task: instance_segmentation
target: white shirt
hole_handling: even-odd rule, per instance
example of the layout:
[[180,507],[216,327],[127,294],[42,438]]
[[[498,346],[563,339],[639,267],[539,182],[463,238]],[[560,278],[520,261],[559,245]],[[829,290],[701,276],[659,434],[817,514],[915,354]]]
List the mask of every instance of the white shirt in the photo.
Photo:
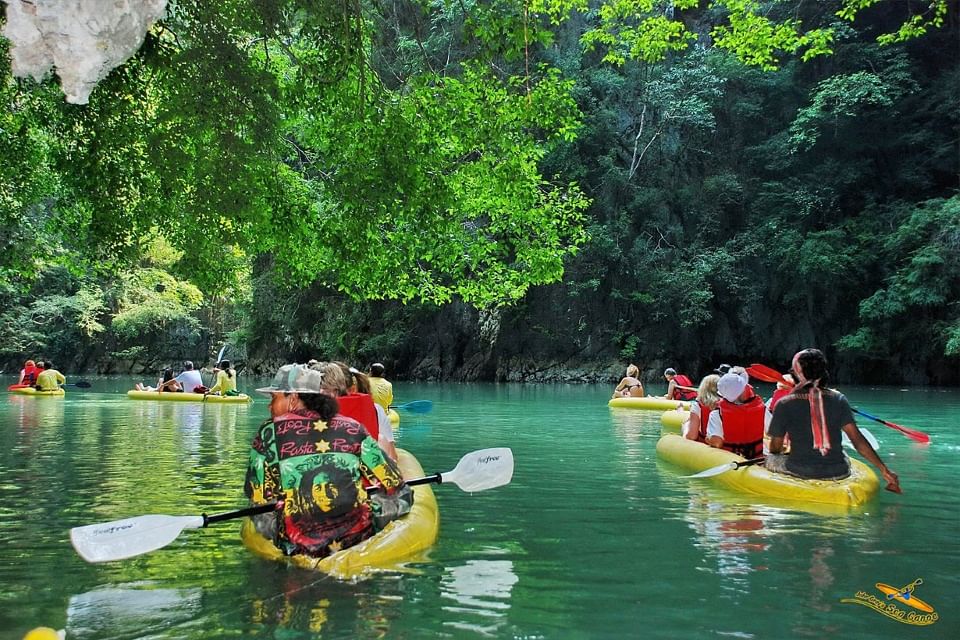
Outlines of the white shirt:
[[175,378],[179,382],[180,382],[185,392],[193,392],[194,388],[198,386],[203,386],[203,382],[199,370],[185,370]]
[[380,404],[374,403],[377,411],[378,419],[379,437],[386,442],[395,442],[395,437],[392,430],[392,426],[388,415],[384,409]]

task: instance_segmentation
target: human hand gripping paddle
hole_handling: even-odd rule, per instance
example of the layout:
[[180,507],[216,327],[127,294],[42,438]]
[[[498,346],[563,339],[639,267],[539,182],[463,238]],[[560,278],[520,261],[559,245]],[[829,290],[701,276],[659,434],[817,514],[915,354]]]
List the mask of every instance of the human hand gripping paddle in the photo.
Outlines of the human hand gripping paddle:
[[[860,410],[854,407],[850,407],[854,412],[864,417],[885,425],[901,432],[914,441],[922,443],[930,443],[930,436],[926,433],[878,418]],[[757,364],[753,364],[746,369],[749,375],[768,382],[778,382],[793,387],[793,383],[786,379],[779,372],[772,368],[764,365]]]
[[431,411],[433,407],[433,402],[429,400],[418,400],[398,405],[390,405],[390,408],[395,409],[407,410],[413,413],[425,414]]
[[[184,529],[202,528],[214,523],[272,511],[283,507],[280,501],[210,516],[203,514],[195,516],[144,515],[114,521],[71,528],[70,533],[71,542],[78,554],[87,562],[96,563],[120,560],[144,554],[165,547],[176,539]],[[512,450],[508,448],[490,448],[465,454],[453,470],[407,481],[407,485],[453,483],[465,492],[478,492],[504,485],[511,481],[514,468]]]

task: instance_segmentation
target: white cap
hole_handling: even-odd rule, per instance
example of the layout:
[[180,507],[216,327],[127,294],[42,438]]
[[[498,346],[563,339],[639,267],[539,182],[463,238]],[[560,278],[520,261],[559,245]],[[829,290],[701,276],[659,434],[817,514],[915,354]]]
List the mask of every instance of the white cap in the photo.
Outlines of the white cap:
[[730,402],[736,401],[742,394],[748,385],[749,377],[746,372],[738,373],[728,372],[720,377],[717,386],[719,395]]

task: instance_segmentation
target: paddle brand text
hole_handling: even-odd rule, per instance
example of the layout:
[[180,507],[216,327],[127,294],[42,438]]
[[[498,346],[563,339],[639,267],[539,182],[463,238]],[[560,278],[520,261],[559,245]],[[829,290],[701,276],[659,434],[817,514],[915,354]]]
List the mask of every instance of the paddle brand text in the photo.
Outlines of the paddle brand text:
[[111,535],[134,527],[134,523],[129,523],[121,525],[116,525],[104,528],[94,530],[94,535]]

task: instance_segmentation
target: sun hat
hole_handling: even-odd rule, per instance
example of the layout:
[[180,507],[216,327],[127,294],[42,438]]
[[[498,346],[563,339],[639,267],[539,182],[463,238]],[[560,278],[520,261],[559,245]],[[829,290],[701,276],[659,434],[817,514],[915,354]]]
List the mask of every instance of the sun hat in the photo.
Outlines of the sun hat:
[[748,384],[749,380],[749,376],[745,372],[741,373],[728,372],[722,375],[717,384],[717,388],[719,395],[730,402],[734,402],[742,395]]
[[256,389],[257,392],[266,395],[277,393],[321,394],[323,372],[311,368],[303,364],[289,364],[280,367],[275,376],[272,386]]

